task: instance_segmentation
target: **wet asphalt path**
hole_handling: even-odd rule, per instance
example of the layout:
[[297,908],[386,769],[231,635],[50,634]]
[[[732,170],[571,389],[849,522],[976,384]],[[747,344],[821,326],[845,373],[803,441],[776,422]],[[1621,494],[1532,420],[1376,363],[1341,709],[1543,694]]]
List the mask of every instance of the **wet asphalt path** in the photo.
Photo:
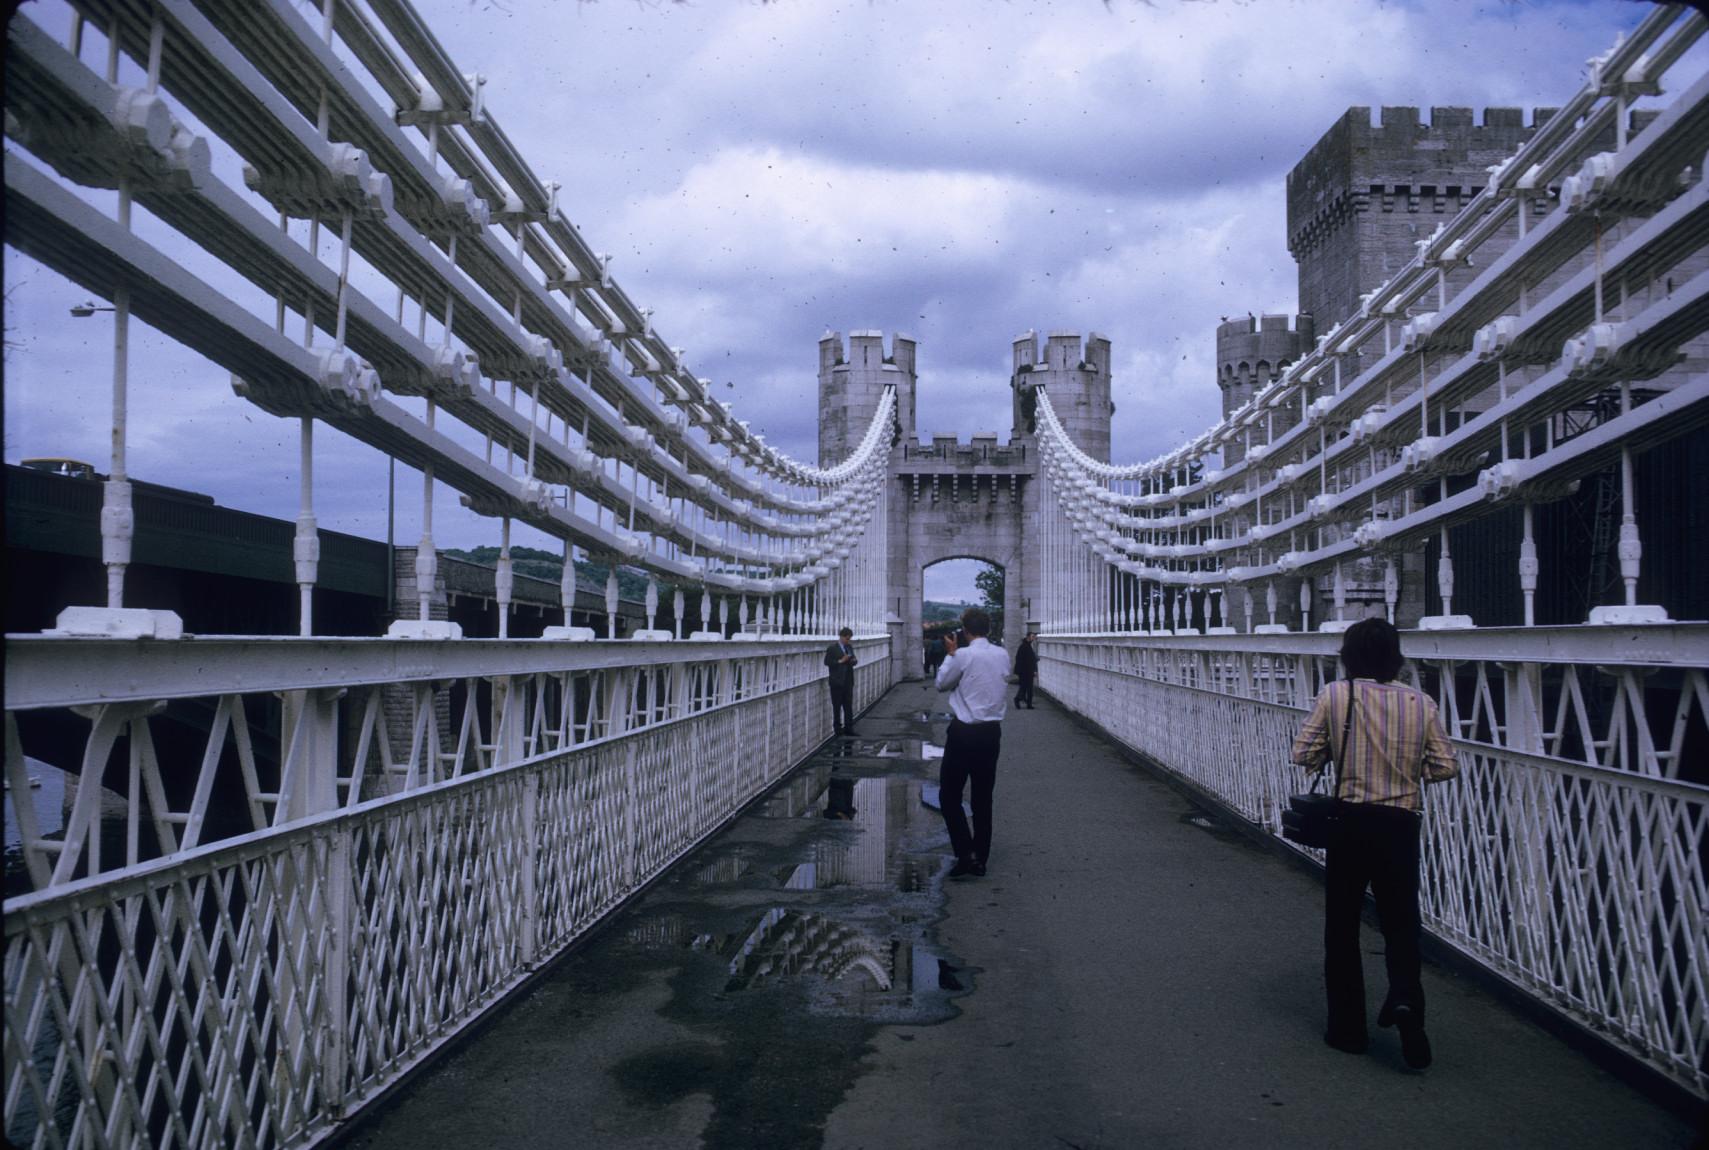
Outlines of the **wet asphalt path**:
[[[347,1146],[660,1147],[1200,1147],[1243,1146],[1670,1147],[1690,1144],[1692,1128],[1462,979],[1426,965],[1436,1066],[1421,1075],[1405,1070],[1392,1032],[1374,1030],[1371,1053],[1353,1058],[1321,1045],[1320,888],[1314,877],[1230,832],[1047,701],[1006,721],[989,876],[946,881],[950,859],[940,817],[923,803],[936,776],[930,743],[942,743],[941,698],[918,684],[900,684],[858,721],[861,739],[833,741],[756,809],[689,859],[462,1048],[351,1132]],[[1381,981],[1380,935],[1365,930],[1373,1012]]]

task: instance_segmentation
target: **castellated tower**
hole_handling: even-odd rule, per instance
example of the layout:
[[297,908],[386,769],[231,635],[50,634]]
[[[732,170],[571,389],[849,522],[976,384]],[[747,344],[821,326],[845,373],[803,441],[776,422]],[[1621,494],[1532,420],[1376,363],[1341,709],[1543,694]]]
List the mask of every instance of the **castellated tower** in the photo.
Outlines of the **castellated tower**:
[[1027,426],[1026,399],[1021,386],[1023,379],[1034,385],[1045,384],[1053,408],[1072,441],[1091,457],[1104,463],[1110,460],[1112,402],[1110,368],[1110,340],[1096,333],[1087,333],[1084,346],[1079,332],[1055,331],[1048,334],[1041,354],[1036,332],[1030,330],[1013,341],[1013,374],[1011,380],[1015,434],[1024,433]]
[[[1256,391],[1279,376],[1285,367],[1311,350],[1315,336],[1315,324],[1312,315],[1295,316],[1291,324],[1288,316],[1270,315],[1257,319],[1250,316],[1225,322],[1216,328],[1216,347],[1218,383],[1222,393],[1221,415],[1225,418],[1248,401]],[[1237,442],[1224,447],[1224,465],[1244,458],[1244,445]]]
[[1299,310],[1314,317],[1318,329],[1325,331],[1358,310],[1360,296],[1378,287],[1416,256],[1415,244],[1460,211],[1487,183],[1487,168],[1509,158],[1556,110],[1537,109],[1529,126],[1518,108],[1488,108],[1477,126],[1471,108],[1433,107],[1429,124],[1422,124],[1416,107],[1383,107],[1378,125],[1372,126],[1369,107],[1351,107],[1291,171],[1287,179],[1287,243],[1298,265]]
[[898,414],[904,441],[911,440],[915,433],[915,340],[898,332],[892,337],[892,353],[885,355],[883,332],[875,330],[852,331],[846,349],[840,332],[827,332],[819,342],[819,466],[828,467],[847,459],[858,445],[878,407],[885,386],[894,384],[897,389]]

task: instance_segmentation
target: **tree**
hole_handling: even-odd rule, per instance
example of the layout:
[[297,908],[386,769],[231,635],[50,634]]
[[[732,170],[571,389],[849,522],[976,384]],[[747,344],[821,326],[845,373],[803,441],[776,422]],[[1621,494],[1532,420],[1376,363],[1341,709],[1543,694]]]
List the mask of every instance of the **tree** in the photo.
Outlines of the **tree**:
[[982,597],[981,606],[992,612],[1001,612],[1004,606],[1005,574],[1001,567],[989,566],[975,574],[974,582]]

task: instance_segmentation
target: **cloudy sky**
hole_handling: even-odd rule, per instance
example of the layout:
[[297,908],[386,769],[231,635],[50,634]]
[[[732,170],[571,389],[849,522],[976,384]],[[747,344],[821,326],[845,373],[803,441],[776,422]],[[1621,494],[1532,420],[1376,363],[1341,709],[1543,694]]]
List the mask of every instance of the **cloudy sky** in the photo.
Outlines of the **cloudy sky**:
[[[1147,459],[1215,422],[1214,331],[1220,315],[1294,310],[1295,272],[1284,239],[1284,175],[1349,105],[1556,105],[1582,84],[1586,63],[1651,8],[1632,0],[708,0],[415,0],[461,66],[487,76],[487,105],[542,177],[561,180],[565,209],[661,331],[770,442],[805,460],[816,455],[816,341],[827,329],[904,331],[919,340],[921,432],[1009,434],[1007,371],[1009,341],[1027,328],[1097,330],[1114,340],[1115,459]],[[225,505],[295,517],[296,429],[233,398],[224,373],[146,329],[135,336],[131,474],[212,493]],[[7,249],[4,458],[68,455],[106,466],[110,319],[67,317],[87,293]],[[369,449],[323,431],[316,508],[323,528],[383,536],[385,461]],[[463,513],[441,492],[434,531],[442,547],[496,542],[496,526]],[[418,478],[400,471],[399,538],[419,533]],[[49,29],[63,26],[57,0],[22,9]]]

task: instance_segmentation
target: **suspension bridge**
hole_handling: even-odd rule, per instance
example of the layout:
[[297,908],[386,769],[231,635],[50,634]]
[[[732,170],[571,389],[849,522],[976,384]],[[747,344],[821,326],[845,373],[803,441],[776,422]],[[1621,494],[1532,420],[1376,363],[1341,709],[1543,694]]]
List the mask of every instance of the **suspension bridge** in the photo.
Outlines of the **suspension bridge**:
[[[5,772],[19,843],[5,911],[5,1134],[18,1146],[300,1146],[324,1142],[435,1060],[645,892],[820,753],[830,729],[821,653],[839,625],[856,631],[856,709],[895,714],[920,641],[896,589],[917,586],[922,555],[902,541],[926,489],[1011,502],[1029,539],[1012,612],[1040,629],[1041,683],[1054,701],[1247,833],[1277,842],[1292,732],[1335,666],[1339,630],[1370,611],[1400,620],[1413,683],[1437,697],[1463,766],[1426,812],[1424,916],[1435,942],[1681,1098],[1709,1098],[1709,638],[1700,588],[1701,515],[1648,515],[1655,459],[1691,451],[1709,417],[1708,77],[1675,73],[1709,23],[1681,5],[1655,7],[1389,278],[1198,437],[1142,464],[1116,464],[1069,373],[1108,374],[1107,343],[1083,362],[1016,366],[1017,442],[962,458],[912,442],[912,365],[874,364],[833,445],[811,466],[766,445],[653,325],[500,126],[497,111],[405,0],[327,0],[315,18],[288,0],[76,0],[68,37],[14,16],[6,44],[6,243],[111,303],[112,441],[99,518],[106,601],[68,605],[47,632],[7,635]],[[180,616],[126,598],[137,524],[126,454],[133,321],[146,323],[229,373],[230,400],[297,424],[302,480],[291,558],[299,592],[296,636],[187,634]],[[421,474],[423,508],[408,597],[383,635],[329,636],[315,626],[322,544],[314,506],[317,427],[330,427]],[[443,486],[499,527],[496,635],[467,635],[435,602],[434,491]],[[513,522],[563,541],[562,623],[531,639],[510,637]],[[1608,594],[1570,618],[1554,594],[1571,560],[1538,526],[1588,485],[1597,494],[1593,547],[1611,560]],[[646,625],[619,642],[574,622],[576,557],[606,563],[606,636],[617,634],[618,566],[646,574]],[[31,759],[64,767],[73,781],[63,827],[50,831],[29,799]],[[927,705],[910,752],[926,762],[932,716]],[[893,980],[895,956],[847,968]],[[133,206],[172,235],[133,227]],[[916,856],[913,881],[942,885]]]

